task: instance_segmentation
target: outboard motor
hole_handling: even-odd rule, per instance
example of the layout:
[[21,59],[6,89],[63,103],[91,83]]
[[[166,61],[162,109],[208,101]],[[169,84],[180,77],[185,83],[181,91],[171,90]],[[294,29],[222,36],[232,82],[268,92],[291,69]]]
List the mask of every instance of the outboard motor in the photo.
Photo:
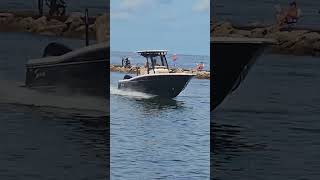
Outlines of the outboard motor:
[[54,56],[60,56],[67,53],[72,51],[73,50],[68,47],[62,44],[58,43],[54,43],[56,42],[48,44],[44,51],[43,57]]
[[133,76],[127,75],[125,75],[123,79],[131,79],[132,77]]

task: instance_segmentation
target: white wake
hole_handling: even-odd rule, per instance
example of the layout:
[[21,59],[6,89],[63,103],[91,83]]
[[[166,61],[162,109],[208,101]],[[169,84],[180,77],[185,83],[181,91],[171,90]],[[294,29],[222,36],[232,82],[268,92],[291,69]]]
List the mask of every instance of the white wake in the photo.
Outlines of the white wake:
[[115,87],[111,85],[110,86],[110,94],[112,95],[125,96],[130,98],[143,99],[149,99],[155,97],[154,95],[149,94],[141,92],[134,91],[130,90],[121,90],[116,87]]
[[79,95],[65,96],[52,94],[44,93],[34,90],[29,89],[25,87],[22,87],[23,83],[19,82],[0,80],[0,104],[12,104],[32,106],[47,107],[51,107],[71,109],[87,110],[92,111],[98,111],[106,113],[110,112],[109,111],[108,102],[109,100],[102,98],[94,97]]

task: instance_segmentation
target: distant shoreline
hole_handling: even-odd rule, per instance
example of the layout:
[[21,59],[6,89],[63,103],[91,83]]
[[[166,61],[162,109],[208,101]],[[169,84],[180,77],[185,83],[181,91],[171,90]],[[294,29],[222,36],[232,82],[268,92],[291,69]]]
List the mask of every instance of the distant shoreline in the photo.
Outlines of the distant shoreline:
[[249,25],[234,25],[229,22],[223,22],[215,25],[211,25],[211,34],[212,38],[221,36],[234,37],[263,38],[274,39],[277,43],[271,47],[271,53],[282,54],[299,55],[320,56],[320,28],[299,26],[298,25],[286,28],[278,29],[273,26]]
[[[196,75],[195,78],[200,79],[205,79],[210,80],[210,71],[195,71],[191,69],[179,68],[169,68],[175,72],[182,72],[191,73]],[[131,68],[127,68],[123,67],[120,65],[114,64],[110,64],[110,72],[118,72],[123,73],[136,74],[138,70],[142,67],[136,66],[132,66]]]
[[[206,57],[210,57],[210,55],[196,54],[179,53],[179,55],[188,56],[193,56]],[[114,50],[110,50],[111,53],[136,53],[133,51],[126,51]],[[172,51],[168,51],[168,53],[168,55],[178,54],[176,53],[169,53],[170,52]]]
[[[72,38],[85,39],[85,25],[84,20],[81,14],[77,13],[72,13],[68,16],[43,16],[41,17],[36,13],[32,11],[5,12],[2,11],[0,14],[0,32],[26,32],[41,35]],[[100,16],[93,16],[89,17],[89,38],[97,40],[98,42],[109,41],[109,14],[105,14]]]

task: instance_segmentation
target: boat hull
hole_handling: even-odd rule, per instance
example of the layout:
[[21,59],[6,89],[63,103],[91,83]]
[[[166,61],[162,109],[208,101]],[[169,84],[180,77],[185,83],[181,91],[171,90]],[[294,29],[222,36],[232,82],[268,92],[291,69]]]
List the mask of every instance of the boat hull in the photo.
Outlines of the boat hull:
[[108,64],[106,60],[99,60],[95,61],[65,63],[61,63],[46,65],[27,65],[26,80],[25,82],[27,87],[32,88],[49,91],[48,90],[60,93],[75,94],[81,94],[106,97],[110,95],[106,92],[108,91]]
[[227,41],[222,40],[218,41],[211,40],[211,57],[212,67],[211,71],[212,72],[211,78],[213,81],[211,84],[211,110],[215,109],[226,97],[230,93],[236,89],[247,74],[250,68],[253,66],[257,59],[268,45],[273,43],[268,41],[262,41],[254,40],[246,39],[248,40],[234,41],[231,40]]
[[189,82],[193,76],[194,75],[176,75],[170,74],[172,75],[155,75],[145,76],[135,77],[127,80],[123,80],[119,81],[118,86],[119,89],[126,90],[131,90],[145,93],[155,95],[160,97],[169,98],[173,98],[177,96],[182,92]]

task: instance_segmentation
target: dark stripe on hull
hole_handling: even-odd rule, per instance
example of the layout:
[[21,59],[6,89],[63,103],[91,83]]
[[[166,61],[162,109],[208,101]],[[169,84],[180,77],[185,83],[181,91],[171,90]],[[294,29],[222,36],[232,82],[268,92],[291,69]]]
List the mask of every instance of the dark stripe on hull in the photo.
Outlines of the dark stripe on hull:
[[245,43],[217,43],[211,42],[211,60],[212,64],[211,69],[211,79],[214,81],[211,84],[211,100],[212,98],[211,106],[211,110],[215,109],[225,98],[239,82],[239,79],[243,80],[246,73],[249,69],[254,63],[257,58],[262,52],[266,45],[265,44]]
[[119,82],[118,87],[120,89],[127,89],[146,93],[156,95],[162,97],[169,98],[173,98],[177,96],[182,92],[189,82],[192,77],[193,76],[187,75],[175,75],[177,76],[171,75],[160,75],[156,76],[152,76],[140,77],[140,78],[129,81],[123,82]]
[[95,61],[97,62],[79,63],[72,63],[58,64],[47,66],[27,66],[26,81],[26,86],[30,88],[46,89],[46,87],[49,87],[55,91],[61,92],[74,93],[78,93],[96,96],[100,96],[107,97],[109,96],[108,90],[109,68],[107,61]]

